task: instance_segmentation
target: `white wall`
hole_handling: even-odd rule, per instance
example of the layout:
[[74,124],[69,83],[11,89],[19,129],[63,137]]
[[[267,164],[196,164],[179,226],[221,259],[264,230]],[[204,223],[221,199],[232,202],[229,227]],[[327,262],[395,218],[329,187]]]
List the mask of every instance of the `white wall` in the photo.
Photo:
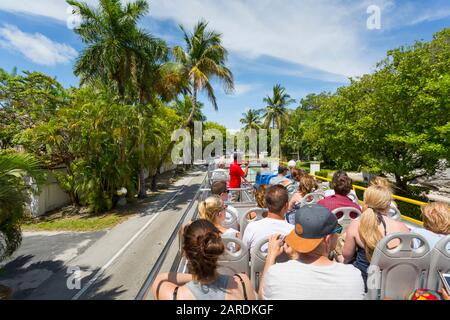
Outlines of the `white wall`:
[[53,174],[49,172],[48,177],[46,183],[42,186],[41,191],[39,195],[31,195],[31,202],[30,206],[31,212],[33,217],[37,217],[42,215],[48,212],[62,207],[66,205],[70,204],[70,199],[69,195],[62,190]]

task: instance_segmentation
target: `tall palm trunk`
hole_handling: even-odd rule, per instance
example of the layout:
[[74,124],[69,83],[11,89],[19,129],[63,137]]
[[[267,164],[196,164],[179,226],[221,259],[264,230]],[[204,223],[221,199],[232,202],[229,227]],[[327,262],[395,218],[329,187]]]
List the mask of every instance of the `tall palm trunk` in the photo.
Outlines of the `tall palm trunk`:
[[[160,170],[167,159],[169,155],[172,151],[176,143],[176,141],[171,141],[171,142],[160,160],[157,166],[156,171],[152,178],[151,186],[151,190],[153,191],[157,191],[157,181],[158,177],[160,174]],[[192,123],[197,107],[197,89],[194,85],[192,100],[192,106],[190,114],[188,118],[184,124],[178,129],[182,130],[187,129]]]

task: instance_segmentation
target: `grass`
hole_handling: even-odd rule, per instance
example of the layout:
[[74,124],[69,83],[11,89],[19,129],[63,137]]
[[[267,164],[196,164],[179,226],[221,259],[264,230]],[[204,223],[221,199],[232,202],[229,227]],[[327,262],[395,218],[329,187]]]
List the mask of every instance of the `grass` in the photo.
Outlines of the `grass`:
[[22,231],[67,231],[80,232],[97,231],[109,229],[123,222],[131,217],[132,213],[110,213],[102,215],[79,215],[64,217],[45,217],[38,221],[29,221],[22,225]]

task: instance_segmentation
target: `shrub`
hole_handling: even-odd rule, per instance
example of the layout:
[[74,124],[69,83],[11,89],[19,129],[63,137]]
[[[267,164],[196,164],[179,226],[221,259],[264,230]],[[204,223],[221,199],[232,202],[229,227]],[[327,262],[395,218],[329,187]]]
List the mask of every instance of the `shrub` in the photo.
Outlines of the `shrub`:
[[324,177],[324,178],[328,178],[328,176],[330,172],[329,170],[322,170],[318,171],[314,174],[317,176]]

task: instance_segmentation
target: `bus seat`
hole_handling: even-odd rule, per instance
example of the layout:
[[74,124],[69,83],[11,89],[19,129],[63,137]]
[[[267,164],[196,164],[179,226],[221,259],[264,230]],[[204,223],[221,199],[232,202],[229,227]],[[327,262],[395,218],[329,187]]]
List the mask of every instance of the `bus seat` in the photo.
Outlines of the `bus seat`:
[[442,283],[440,278],[437,272],[446,273],[450,273],[450,234],[439,241],[436,245],[431,252],[431,261],[427,288],[438,291],[442,290]]
[[228,174],[227,172],[223,171],[213,171],[210,178],[211,184],[218,181],[226,181],[229,179]]
[[[252,250],[250,262],[250,273],[251,277],[250,278],[253,288],[258,292],[259,288],[260,279],[262,275],[264,268],[268,251],[268,246],[269,238],[258,241]],[[289,260],[289,257],[284,253],[277,258],[276,262],[279,263],[285,262]]]
[[228,206],[226,210],[226,214],[224,222],[223,221],[222,226],[228,229],[228,228],[232,228],[236,230],[239,230],[239,224],[238,226],[239,218],[239,212],[236,208],[229,206]]
[[[254,221],[262,220],[264,218],[263,215],[264,213],[268,212],[268,209],[264,208],[256,208],[258,207],[247,210],[245,213],[241,218],[240,223],[240,233],[242,237],[248,224]],[[249,220],[247,217],[250,212],[254,212],[256,213],[256,217],[252,220]]]
[[[381,300],[385,299],[404,300],[408,295],[412,291],[419,288],[424,288],[427,284],[428,271],[430,266],[430,246],[424,237],[418,234],[412,233],[394,233],[383,238],[378,244],[374,251],[368,271],[368,276],[367,283],[368,289],[367,298],[370,300]],[[388,243],[396,239],[400,239],[400,244],[394,248],[390,249],[387,247]],[[416,248],[413,244],[414,239],[420,240],[420,246]]]
[[218,273],[225,275],[234,275],[240,273],[250,274],[249,261],[249,251],[245,244],[239,239],[235,238],[222,238],[225,246],[225,250],[224,254],[219,257],[218,262]]
[[264,267],[267,255],[267,251],[268,239],[264,239],[256,243],[251,253],[251,279],[252,287],[258,292],[259,288],[259,284],[260,278],[264,269]]
[[401,221],[401,213],[397,207],[395,205],[391,204],[388,214],[388,216],[392,219],[397,221]]
[[337,220],[338,218],[338,223],[342,225],[345,231],[353,219],[354,220],[358,220],[361,215],[361,211],[353,207],[340,207],[342,208],[337,208],[331,212],[336,216]]
[[314,192],[316,193],[311,193],[304,196],[300,204],[300,207],[307,205],[315,204],[317,203],[324,198],[325,198],[324,194],[320,192]]
[[273,175],[274,174],[260,174],[256,176],[255,185],[259,187],[261,185],[266,185],[270,184],[270,180],[275,177],[277,176],[277,174]]
[[289,185],[286,188],[288,192],[289,196],[289,199],[291,199],[293,195],[298,189],[298,185],[297,183],[293,183]]

